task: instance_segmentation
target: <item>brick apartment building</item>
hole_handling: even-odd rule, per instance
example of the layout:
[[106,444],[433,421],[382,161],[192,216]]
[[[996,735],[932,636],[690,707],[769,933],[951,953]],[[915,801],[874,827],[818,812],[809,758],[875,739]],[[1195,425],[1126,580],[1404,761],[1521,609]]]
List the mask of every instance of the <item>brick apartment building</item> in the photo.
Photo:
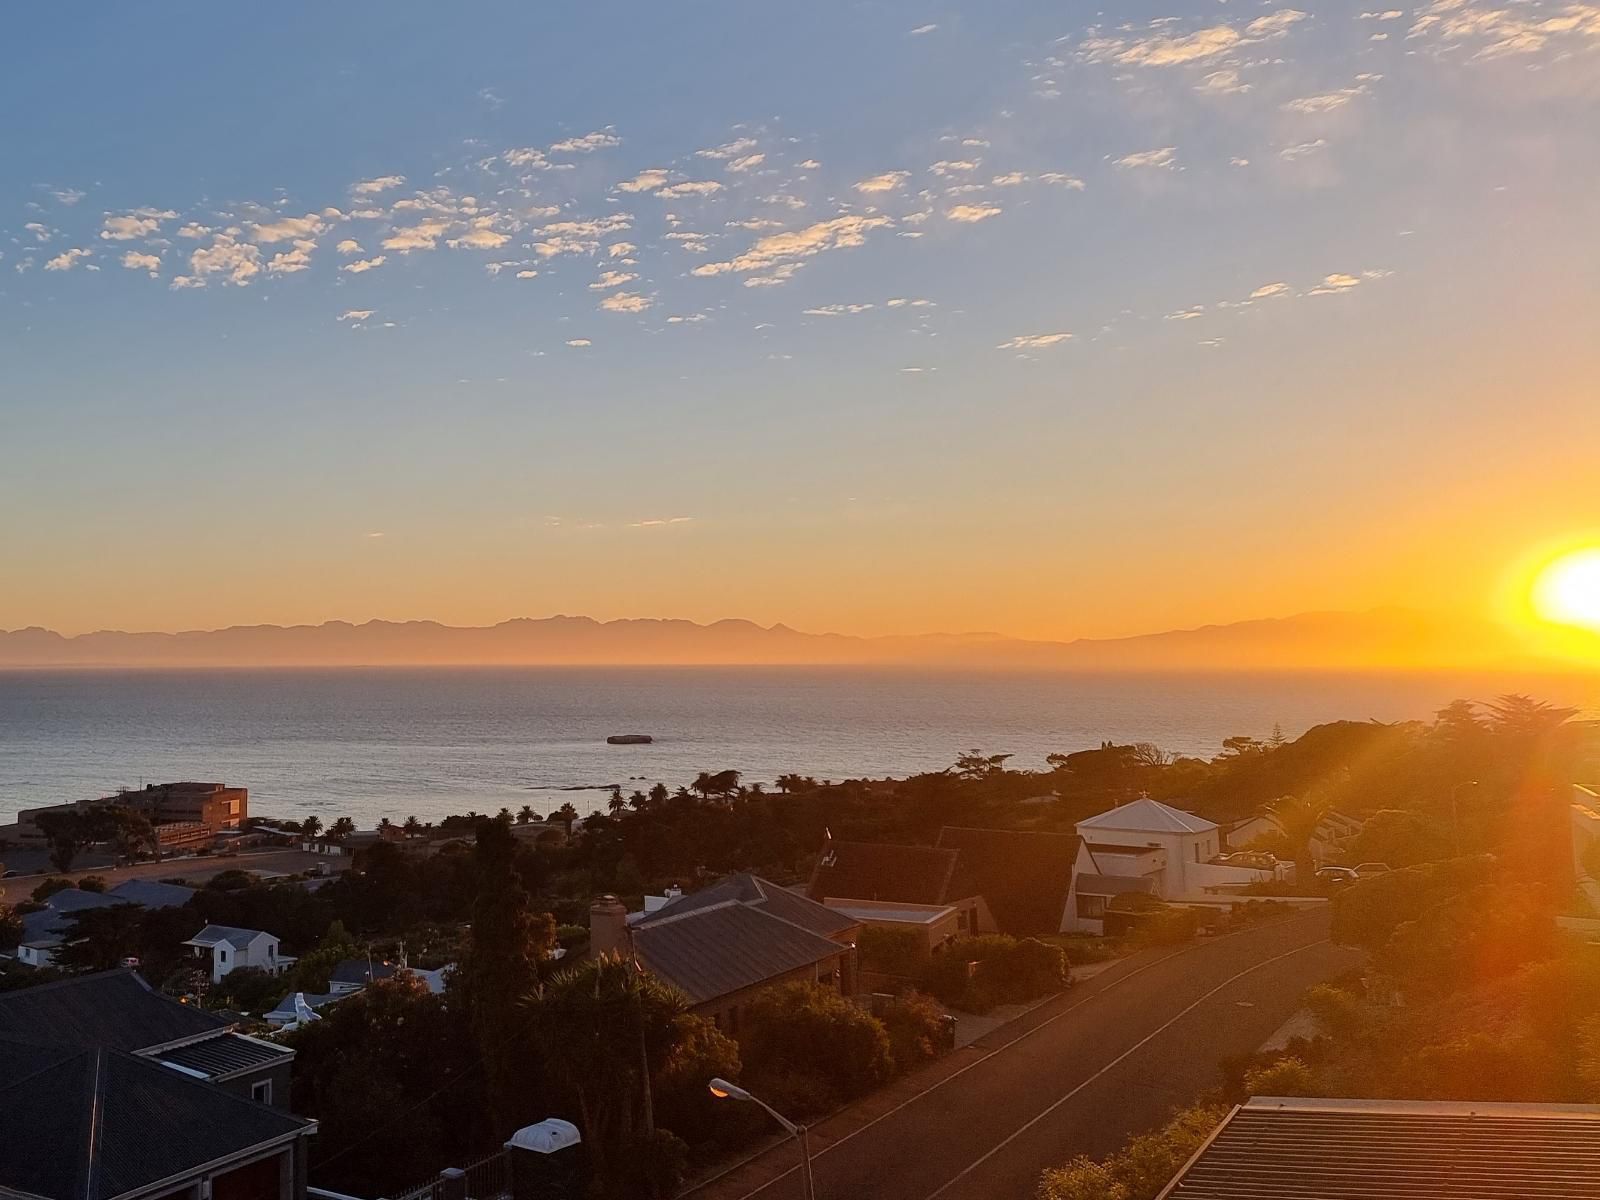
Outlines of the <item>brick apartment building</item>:
[[176,782],[150,785],[140,789],[120,791],[116,794],[69,804],[22,810],[17,815],[16,836],[23,844],[38,844],[46,841],[35,820],[42,813],[81,811],[97,806],[121,806],[143,814],[152,822],[163,848],[196,847],[208,844],[220,831],[239,828],[248,815],[248,791],[244,788],[204,782]]

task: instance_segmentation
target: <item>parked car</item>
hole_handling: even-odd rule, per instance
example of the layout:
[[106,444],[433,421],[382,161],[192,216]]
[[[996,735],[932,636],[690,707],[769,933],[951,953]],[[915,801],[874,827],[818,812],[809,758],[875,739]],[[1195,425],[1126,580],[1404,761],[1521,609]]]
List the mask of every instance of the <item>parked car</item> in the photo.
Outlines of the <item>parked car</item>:
[[1315,877],[1318,882],[1330,888],[1339,888],[1359,881],[1360,876],[1355,868],[1340,866],[1325,866],[1315,871]]
[[1379,862],[1368,862],[1358,864],[1354,869],[1359,877],[1364,878],[1390,873],[1392,869],[1388,864]]

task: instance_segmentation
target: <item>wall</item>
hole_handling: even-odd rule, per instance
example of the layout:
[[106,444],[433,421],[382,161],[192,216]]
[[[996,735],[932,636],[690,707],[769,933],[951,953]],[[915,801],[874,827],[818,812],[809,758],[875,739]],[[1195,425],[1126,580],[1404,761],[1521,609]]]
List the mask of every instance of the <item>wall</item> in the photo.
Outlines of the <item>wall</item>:
[[842,950],[839,956],[768,980],[759,985],[737,991],[696,1006],[690,1011],[714,1021],[723,1032],[734,1036],[738,1033],[742,1012],[751,1001],[766,991],[794,982],[818,982],[818,975],[832,970],[837,972],[840,990],[854,972],[847,969],[846,952]]

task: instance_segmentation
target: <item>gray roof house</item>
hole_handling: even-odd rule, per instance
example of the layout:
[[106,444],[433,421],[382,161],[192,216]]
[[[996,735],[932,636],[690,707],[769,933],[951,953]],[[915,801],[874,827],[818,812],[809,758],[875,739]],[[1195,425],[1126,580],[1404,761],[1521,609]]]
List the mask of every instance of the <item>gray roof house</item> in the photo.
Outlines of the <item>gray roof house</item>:
[[103,893],[74,888],[63,889],[46,898],[44,910],[23,916],[23,932],[15,957],[27,966],[51,966],[56,951],[72,928],[75,914],[88,910],[128,904],[158,909],[183,906],[195,894],[193,889],[154,881],[129,880]]
[[274,975],[281,974],[296,962],[296,958],[279,954],[279,938],[263,931],[213,924],[206,926],[183,944],[194,948],[196,957],[210,957],[212,982],[217,983],[234,969],[255,968]]
[[299,1200],[305,1195],[306,1139],[316,1124],[284,1111],[292,1050],[238,1033],[228,1020],[157,994],[132,971],[119,970],[77,977],[0,995],[0,1129],[27,1130],[27,1137],[8,1141],[0,1160],[0,1194],[59,1200],[139,1200],[196,1190],[217,1200],[265,1194]]

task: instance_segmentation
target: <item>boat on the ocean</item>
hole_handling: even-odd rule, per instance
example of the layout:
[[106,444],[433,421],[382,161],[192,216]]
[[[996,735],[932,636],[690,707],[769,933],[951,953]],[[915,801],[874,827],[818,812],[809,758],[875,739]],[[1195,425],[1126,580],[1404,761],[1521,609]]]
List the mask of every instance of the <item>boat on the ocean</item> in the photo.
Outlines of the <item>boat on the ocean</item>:
[[654,736],[646,734],[632,733],[630,734],[614,734],[607,737],[606,742],[612,745],[632,745],[651,744]]

